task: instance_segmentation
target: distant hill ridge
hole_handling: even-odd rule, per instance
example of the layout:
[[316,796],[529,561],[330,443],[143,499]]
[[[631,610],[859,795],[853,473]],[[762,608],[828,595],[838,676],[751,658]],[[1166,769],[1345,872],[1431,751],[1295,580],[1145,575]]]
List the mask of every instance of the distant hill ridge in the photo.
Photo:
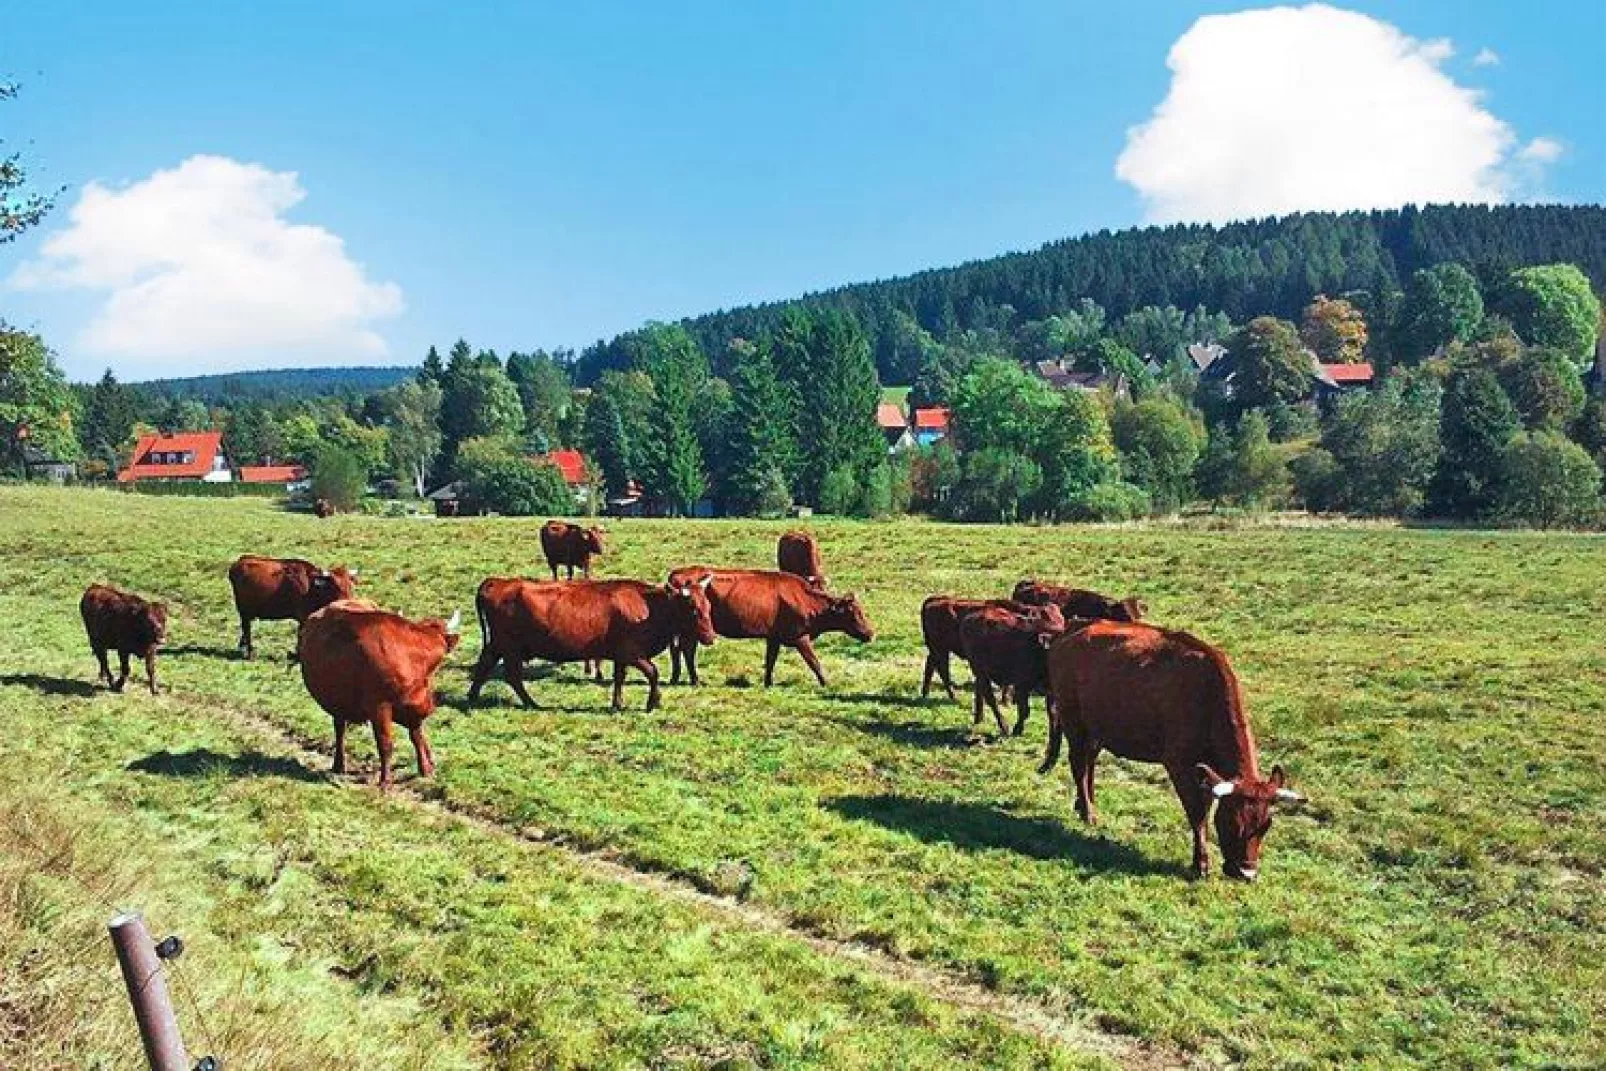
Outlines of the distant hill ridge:
[[176,398],[192,398],[210,405],[246,400],[283,402],[309,398],[346,395],[360,396],[391,387],[415,375],[417,366],[299,368],[237,372],[144,381],[136,385],[143,390]]
[[[1113,319],[1146,305],[1202,306],[1241,322],[1265,313],[1295,320],[1313,295],[1363,291],[1378,296],[1403,289],[1413,271],[1449,260],[1470,267],[1488,288],[1514,267],[1553,262],[1574,263],[1601,289],[1606,289],[1606,205],[1442,205],[1366,212],[1315,212],[1222,225],[1180,224],[1098,232],[1048,243],[1039,248],[884,280],[845,285],[787,300],[707,313],[683,321],[719,366],[731,338],[755,338],[793,304],[837,308],[854,314],[869,336],[883,382],[908,383],[913,373],[899,345],[899,318],[908,317],[940,340],[957,331],[989,328],[1009,332],[1028,322],[1072,310],[1083,297],[1099,303]],[[629,356],[618,338],[589,347],[582,355],[577,379],[586,383]]]

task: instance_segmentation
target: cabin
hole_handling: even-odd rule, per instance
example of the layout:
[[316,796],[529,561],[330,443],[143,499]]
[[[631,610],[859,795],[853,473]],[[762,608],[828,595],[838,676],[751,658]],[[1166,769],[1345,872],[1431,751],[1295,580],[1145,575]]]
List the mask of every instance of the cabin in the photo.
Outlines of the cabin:
[[876,414],[876,421],[885,438],[890,453],[909,448],[915,444],[915,439],[911,431],[909,420],[902,406],[892,402],[883,401],[878,404]]
[[928,447],[947,437],[950,429],[950,410],[946,407],[915,408],[913,416],[913,434],[915,442],[921,447]]
[[129,483],[140,480],[180,481],[226,483],[234,481],[232,470],[221,448],[222,432],[187,432],[168,435],[154,434],[142,436],[137,442],[130,464],[117,475],[118,483]]
[[307,482],[308,475],[307,470],[302,465],[263,465],[261,466],[242,466],[239,470],[238,480],[244,484],[263,485],[277,484],[283,485],[288,492]]
[[1370,387],[1376,377],[1371,363],[1323,363],[1317,362],[1315,368],[1312,394],[1318,404],[1327,405],[1342,394],[1354,390]]
[[25,477],[30,480],[42,480],[61,485],[77,476],[76,464],[56,458],[52,453],[25,441],[20,450]]

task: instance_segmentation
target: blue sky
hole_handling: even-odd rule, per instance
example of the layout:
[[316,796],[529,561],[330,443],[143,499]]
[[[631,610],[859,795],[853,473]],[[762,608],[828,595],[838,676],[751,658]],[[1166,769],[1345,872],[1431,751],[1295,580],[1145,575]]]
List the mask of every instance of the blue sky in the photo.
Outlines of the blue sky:
[[[1592,1],[1359,3],[1276,20],[1214,20],[1192,36],[1175,83],[1166,55],[1203,16],[1244,12],[1243,5],[1124,0],[1120,3],[857,3],[624,5],[462,4],[456,10],[392,3],[132,5],[82,1],[9,11],[0,71],[25,84],[22,98],[0,106],[0,138],[26,151],[39,179],[70,188],[46,226],[0,251],[0,316],[44,332],[75,379],[111,366],[126,378],[293,364],[408,363],[459,336],[501,350],[583,344],[641,323],[1036,246],[1053,238],[1146,222],[1433,197],[1598,201],[1606,197],[1606,6]],[[1358,83],[1401,95],[1372,106],[1419,123],[1376,139],[1366,112],[1311,134],[1310,100],[1345,108]],[[1307,138],[1355,143],[1366,165],[1351,177],[1324,163]],[[1290,79],[1286,93],[1233,80],[1265,62],[1266,77]],[[1249,117],[1246,98],[1288,100],[1288,112]],[[100,195],[78,220],[71,211],[89,182]],[[1243,160],[1262,151],[1284,155],[1284,170]],[[1449,139],[1409,158],[1423,131]],[[1402,55],[1390,27],[1416,40]],[[1128,131],[1154,119],[1138,147]]]

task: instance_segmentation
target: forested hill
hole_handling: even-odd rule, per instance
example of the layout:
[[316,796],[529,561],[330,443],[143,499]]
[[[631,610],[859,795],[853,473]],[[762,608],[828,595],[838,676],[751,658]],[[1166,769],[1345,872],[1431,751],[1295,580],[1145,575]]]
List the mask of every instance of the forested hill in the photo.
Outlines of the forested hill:
[[249,401],[275,404],[329,396],[362,396],[391,387],[415,374],[417,367],[331,367],[253,371],[148,381],[138,385],[145,391],[178,399],[193,399],[208,405],[226,405],[232,402]]
[[[1313,295],[1360,292],[1362,306],[1386,304],[1415,270],[1445,261],[1460,261],[1490,286],[1514,266],[1569,261],[1586,272],[1598,290],[1606,286],[1606,206],[1512,206],[1438,206],[1374,212],[1312,213],[1221,226],[1178,225],[1098,233],[1047,244],[1042,248],[889,280],[851,285],[798,298],[802,303],[839,307],[854,314],[870,337],[882,382],[910,383],[918,369],[919,347],[908,345],[911,321],[940,341],[965,331],[1018,332],[1025,324],[1074,309],[1089,298],[1113,318],[1150,304],[1224,312],[1236,323],[1264,313],[1294,319]],[[715,312],[685,322],[718,366],[731,338],[756,336],[793,301]],[[625,361],[629,349],[617,339],[588,348],[577,369],[582,383]]]

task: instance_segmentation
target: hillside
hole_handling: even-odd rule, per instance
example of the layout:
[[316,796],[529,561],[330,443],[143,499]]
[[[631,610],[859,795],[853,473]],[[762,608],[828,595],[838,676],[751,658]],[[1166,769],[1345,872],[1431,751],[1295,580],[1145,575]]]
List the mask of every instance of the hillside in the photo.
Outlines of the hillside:
[[[1480,205],[1347,213],[1312,213],[1220,226],[1192,224],[1097,233],[1050,243],[1040,248],[893,279],[849,285],[783,302],[719,311],[685,321],[717,365],[731,337],[754,337],[794,302],[837,307],[854,313],[870,336],[882,382],[907,383],[914,377],[908,349],[899,345],[901,320],[907,316],[939,340],[965,330],[1014,331],[1024,324],[1072,309],[1082,298],[1094,300],[1113,319],[1146,305],[1202,306],[1239,322],[1263,313],[1292,318],[1314,294],[1362,291],[1376,302],[1401,289],[1413,271],[1444,261],[1460,261],[1478,274],[1486,286],[1515,266],[1562,261],[1578,264],[1599,288],[1606,284],[1606,206]],[[581,357],[578,378],[582,383],[623,362],[618,339],[591,347]]]
[[149,392],[176,398],[192,398],[209,405],[241,401],[284,402],[335,395],[359,396],[388,388],[412,376],[417,368],[395,366],[391,367],[347,367],[264,370],[147,381],[136,385]]

